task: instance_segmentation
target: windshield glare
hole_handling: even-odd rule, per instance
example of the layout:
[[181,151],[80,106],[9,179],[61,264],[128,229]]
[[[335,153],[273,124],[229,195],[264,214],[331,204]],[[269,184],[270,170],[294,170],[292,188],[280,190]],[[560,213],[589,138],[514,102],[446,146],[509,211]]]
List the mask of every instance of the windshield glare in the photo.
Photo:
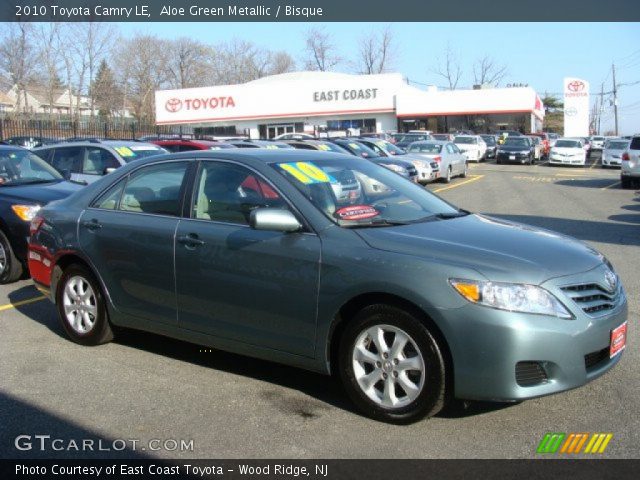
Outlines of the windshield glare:
[[442,145],[436,144],[431,144],[428,143],[424,144],[414,144],[409,147],[408,152],[413,153],[421,153],[436,154],[441,153],[442,149]]
[[618,150],[623,150],[627,148],[628,144],[628,142],[609,142],[607,146],[607,149]]
[[581,148],[581,147],[578,141],[566,140],[558,140],[555,145],[556,147],[565,148]]
[[26,150],[22,150],[0,149],[0,186],[5,185],[18,185],[32,183],[39,183],[62,180],[63,178],[56,170],[36,155]]
[[422,188],[387,169],[366,160],[352,159],[324,159],[320,157],[315,161],[273,163],[271,166],[291,183],[330,220],[343,227],[348,228],[371,225],[383,225],[426,221],[439,214],[454,214],[459,211]]
[[127,163],[139,159],[162,154],[168,153],[168,151],[161,147],[150,145],[137,145],[133,146],[127,145],[113,146],[113,148]]
[[524,148],[529,146],[529,143],[527,139],[520,137],[521,138],[515,137],[508,137],[503,145],[507,146],[511,146],[522,147]]
[[459,144],[475,144],[477,143],[477,139],[473,137],[457,137],[454,139],[454,143]]

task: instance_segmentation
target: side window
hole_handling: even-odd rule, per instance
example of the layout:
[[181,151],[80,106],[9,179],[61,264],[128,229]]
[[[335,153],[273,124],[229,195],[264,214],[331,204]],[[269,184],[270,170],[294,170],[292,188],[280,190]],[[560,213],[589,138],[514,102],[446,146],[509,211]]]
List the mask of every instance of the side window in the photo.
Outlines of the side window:
[[454,144],[449,144],[452,149],[454,153],[458,154],[462,153],[461,152],[458,146]]
[[52,166],[61,172],[68,171],[75,173],[80,173],[83,161],[85,149],[82,147],[66,147],[55,149],[51,163]]
[[175,153],[180,151],[180,146],[178,145],[174,145],[170,144],[168,145],[161,145],[161,147],[172,153]]
[[253,172],[241,166],[227,163],[215,162],[204,162],[200,170],[195,189],[192,216],[193,218],[248,225],[251,210],[261,207],[282,208],[287,208],[285,203],[277,192],[263,179]]
[[93,202],[92,207],[96,208],[113,210],[117,209],[122,193],[126,179],[123,179],[113,186],[108,190],[101,195],[98,199]]
[[187,167],[187,162],[161,164],[145,167],[130,176],[124,190],[120,204],[120,210],[134,212],[178,216],[180,203],[180,190]]
[[192,151],[197,150],[197,148],[193,146],[189,145],[182,145],[180,146],[178,151],[183,152],[188,151]]
[[100,147],[87,147],[87,154],[84,160],[83,167],[83,174],[100,175],[104,175],[107,168],[118,168],[120,165],[116,158],[111,153],[105,149]]
[[455,153],[455,152],[452,146],[450,145],[452,144],[447,144],[446,147],[447,152],[451,154]]

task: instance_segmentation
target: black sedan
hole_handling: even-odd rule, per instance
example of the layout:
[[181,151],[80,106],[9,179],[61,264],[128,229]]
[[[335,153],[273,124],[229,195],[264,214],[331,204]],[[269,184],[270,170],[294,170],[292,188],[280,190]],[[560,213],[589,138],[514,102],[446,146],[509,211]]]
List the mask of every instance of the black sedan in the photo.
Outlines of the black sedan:
[[524,136],[509,136],[502,145],[498,147],[496,155],[496,161],[498,164],[505,163],[518,163],[531,165],[535,161],[534,150],[534,146],[530,139]]
[[19,279],[26,272],[27,250],[30,222],[41,207],[52,201],[64,198],[83,187],[67,181],[53,168],[37,156],[24,148],[0,145],[0,284],[8,283]]

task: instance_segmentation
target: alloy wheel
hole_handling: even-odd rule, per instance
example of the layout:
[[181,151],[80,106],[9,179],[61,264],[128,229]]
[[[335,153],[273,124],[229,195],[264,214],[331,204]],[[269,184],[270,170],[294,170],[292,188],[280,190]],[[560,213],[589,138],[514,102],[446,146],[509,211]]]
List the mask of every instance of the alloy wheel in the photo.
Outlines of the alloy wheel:
[[6,251],[3,244],[0,241],[0,275],[2,275],[6,269],[8,260]]
[[394,326],[388,325],[374,325],[361,332],[354,344],[352,352],[352,363],[356,381],[363,393],[376,404],[389,409],[396,409],[404,407],[414,401],[421,393],[424,386],[426,370],[423,356],[413,339],[404,331]]
[[76,333],[81,334],[86,334],[92,330],[97,319],[98,311],[96,294],[88,281],[81,276],[74,276],[69,278],[64,288],[63,297],[63,302],[64,314],[67,322]]

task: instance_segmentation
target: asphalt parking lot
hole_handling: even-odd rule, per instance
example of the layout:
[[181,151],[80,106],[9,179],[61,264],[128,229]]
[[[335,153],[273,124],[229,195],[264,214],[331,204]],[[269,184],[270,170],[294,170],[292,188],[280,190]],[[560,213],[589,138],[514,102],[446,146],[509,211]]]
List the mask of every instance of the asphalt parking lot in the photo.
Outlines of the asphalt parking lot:
[[[545,432],[610,432],[614,435],[603,457],[612,458],[637,458],[640,445],[640,380],[637,326],[640,314],[640,192],[620,189],[618,170],[603,170],[593,163],[584,168],[566,167],[499,165],[490,163],[473,164],[467,179],[456,179],[450,184],[435,183],[426,187],[462,208],[555,230],[582,239],[606,255],[616,268],[626,288],[630,309],[628,347],[620,364],[608,374],[577,390],[511,405],[483,403],[459,404],[432,419],[407,426],[393,426],[373,421],[357,414],[339,386],[330,378],[284,366],[204,349],[198,346],[145,333],[125,332],[113,343],[97,347],[81,347],[65,339],[52,305],[39,295],[28,280],[0,287],[0,458],[77,457],[77,451],[18,451],[14,446],[15,436],[44,434],[63,439],[104,439],[107,446],[115,439],[138,439],[138,450],[87,452],[87,456],[115,457],[224,458],[531,458]],[[193,440],[193,451],[142,450],[150,439]]]

